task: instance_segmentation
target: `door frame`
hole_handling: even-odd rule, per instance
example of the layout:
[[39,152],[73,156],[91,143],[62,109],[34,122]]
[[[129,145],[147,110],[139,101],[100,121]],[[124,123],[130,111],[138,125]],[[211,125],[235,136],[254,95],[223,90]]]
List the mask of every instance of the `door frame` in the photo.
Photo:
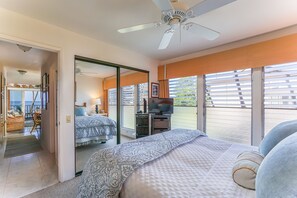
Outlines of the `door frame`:
[[[38,49],[47,51],[52,52],[57,54],[56,78],[56,84],[55,88],[56,92],[56,96],[55,101],[56,99],[55,114],[56,114],[54,122],[55,122],[55,129],[54,127],[55,135],[55,161],[58,168],[58,177],[60,180],[62,173],[63,175],[59,162],[60,164],[59,159],[60,155],[59,150],[60,145],[58,144],[59,140],[59,136],[58,135],[60,131],[59,125],[60,115],[59,109],[60,105],[60,97],[59,88],[60,84],[59,75],[61,59],[62,50],[61,48],[50,45],[48,45],[30,40],[22,39],[17,37],[6,35],[0,34],[0,41],[6,42],[14,44],[18,44],[27,46]],[[4,115],[6,116],[7,110],[7,99],[5,96],[5,110]],[[7,88],[5,85],[4,88],[5,92],[7,92]],[[5,124],[6,125],[6,118],[5,116],[4,119]],[[5,125],[5,133],[6,133],[6,126]],[[4,76],[3,74],[3,77],[7,80]]]

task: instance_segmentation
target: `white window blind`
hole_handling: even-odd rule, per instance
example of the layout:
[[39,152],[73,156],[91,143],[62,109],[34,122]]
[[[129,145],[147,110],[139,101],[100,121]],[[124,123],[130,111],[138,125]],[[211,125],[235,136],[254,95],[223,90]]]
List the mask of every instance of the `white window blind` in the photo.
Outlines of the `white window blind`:
[[127,106],[133,106],[134,104],[134,85],[130,85],[132,86],[126,86],[121,88],[122,90],[121,95],[122,99],[121,101],[122,105]]
[[205,75],[205,89],[206,111],[206,132],[211,137],[219,139],[247,144],[251,144],[251,69],[247,69],[243,70],[238,70]]
[[284,121],[293,120],[297,118],[297,69],[297,63],[287,63],[289,64],[284,64],[264,67],[264,97],[265,119],[265,134],[267,134],[270,130],[272,128],[279,123]]
[[251,69],[246,69],[244,70],[238,70],[213,74],[208,74],[205,79],[206,81],[206,107],[226,107],[247,108],[251,108]]
[[109,117],[114,120],[118,119],[117,118],[117,111],[116,107],[117,103],[117,92],[115,88],[113,89],[108,89],[108,117]]
[[122,127],[127,128],[134,129],[135,127],[135,103],[135,86],[133,85],[129,85],[131,86],[125,86],[121,88],[121,98],[122,117],[121,122],[122,120]]
[[137,100],[137,111],[140,111],[140,109],[143,113],[144,109],[143,99],[146,99],[147,103],[148,101],[148,83],[141,83],[143,84],[138,84],[137,87],[137,94],[138,92],[137,97],[138,97]]
[[139,84],[137,85],[138,93],[138,105],[143,106],[143,99],[149,100],[148,99],[148,83],[141,83],[143,84]]
[[172,116],[172,120],[171,125],[172,128],[183,128],[196,129],[197,127],[197,76],[193,76],[189,77],[170,79],[169,82],[169,92],[170,98],[174,98],[174,112]]

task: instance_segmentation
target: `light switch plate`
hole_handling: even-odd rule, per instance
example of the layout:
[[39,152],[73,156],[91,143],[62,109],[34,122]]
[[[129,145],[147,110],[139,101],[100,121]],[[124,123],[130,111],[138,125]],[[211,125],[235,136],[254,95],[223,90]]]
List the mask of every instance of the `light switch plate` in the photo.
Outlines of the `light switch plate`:
[[71,116],[70,115],[66,115],[66,123],[71,123]]

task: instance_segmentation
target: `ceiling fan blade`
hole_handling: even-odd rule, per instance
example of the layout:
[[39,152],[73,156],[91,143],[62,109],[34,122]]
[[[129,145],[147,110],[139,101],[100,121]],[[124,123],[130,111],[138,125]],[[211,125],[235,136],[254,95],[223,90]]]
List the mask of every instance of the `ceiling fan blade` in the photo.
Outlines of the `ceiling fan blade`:
[[159,49],[158,47],[159,50],[166,49],[168,46],[170,42],[173,35],[174,35],[175,29],[173,28],[169,28],[171,29],[166,30],[159,45]]
[[126,33],[136,31],[142,30],[150,28],[158,27],[162,24],[160,23],[156,23],[156,22],[154,23],[150,23],[138,25],[130,27],[120,29],[116,30],[120,33]]
[[198,16],[199,16],[206,13],[216,9],[233,2],[237,0],[205,0],[198,4],[197,4],[189,9],[187,12],[192,14],[193,17]]
[[174,9],[170,0],[152,0],[157,7],[162,11],[172,10]]
[[192,22],[191,22],[189,23],[188,23],[184,25],[184,29],[196,34],[198,34],[203,37],[207,39],[208,40],[214,40],[220,36],[220,33],[213,30],[197,24]]

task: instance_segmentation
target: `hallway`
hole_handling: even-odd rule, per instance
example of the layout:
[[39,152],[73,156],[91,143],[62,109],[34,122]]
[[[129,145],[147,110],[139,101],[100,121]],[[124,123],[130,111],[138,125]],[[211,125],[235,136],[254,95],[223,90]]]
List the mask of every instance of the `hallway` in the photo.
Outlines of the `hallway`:
[[0,146],[0,198],[14,198],[23,196],[52,185],[58,183],[57,167],[55,161],[54,154],[51,154],[44,150],[38,152],[10,158],[4,158],[4,154],[6,145],[6,139],[4,139],[4,144]]

